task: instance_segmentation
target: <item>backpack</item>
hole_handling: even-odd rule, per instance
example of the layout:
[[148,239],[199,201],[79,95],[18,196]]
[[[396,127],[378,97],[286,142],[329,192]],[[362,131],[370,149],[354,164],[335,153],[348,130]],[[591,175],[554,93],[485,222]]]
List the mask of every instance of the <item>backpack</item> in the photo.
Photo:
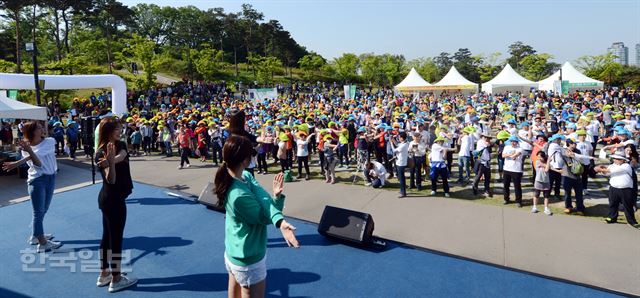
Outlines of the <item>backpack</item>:
[[584,166],[578,161],[573,158],[569,158],[570,162],[568,162],[563,156],[563,159],[567,165],[567,166],[569,170],[572,174],[577,176],[581,176],[584,171]]
[[286,182],[293,182],[293,176],[290,170],[285,170],[284,172],[284,176],[283,181]]

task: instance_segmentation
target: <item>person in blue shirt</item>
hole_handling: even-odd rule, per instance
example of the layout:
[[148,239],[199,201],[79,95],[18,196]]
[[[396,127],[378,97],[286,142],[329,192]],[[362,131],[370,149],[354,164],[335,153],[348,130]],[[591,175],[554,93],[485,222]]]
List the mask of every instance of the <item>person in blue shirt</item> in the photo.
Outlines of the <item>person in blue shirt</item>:
[[75,153],[76,149],[77,151],[78,143],[78,129],[77,124],[75,121],[71,120],[67,123],[66,138],[67,136],[67,145],[69,149],[69,156],[72,160],[76,160]]

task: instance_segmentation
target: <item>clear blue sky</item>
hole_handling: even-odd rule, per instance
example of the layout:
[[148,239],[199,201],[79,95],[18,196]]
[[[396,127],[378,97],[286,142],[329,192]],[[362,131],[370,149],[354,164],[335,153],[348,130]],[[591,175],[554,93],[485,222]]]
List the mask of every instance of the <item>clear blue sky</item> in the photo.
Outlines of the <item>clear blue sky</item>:
[[635,44],[640,43],[640,0],[417,0],[325,0],[269,0],[255,1],[157,0],[153,1],[121,0],[124,4],[132,6],[138,3],[153,3],[160,6],[178,6],[191,4],[202,9],[221,7],[228,12],[238,12],[243,2],[250,3],[265,16],[265,20],[277,19],[301,45],[330,59],[347,52],[359,54],[368,52],[402,54],[409,60],[414,58],[435,56],[444,51],[453,53],[459,48],[469,48],[473,54],[488,54],[500,51],[506,57],[508,45],[519,40],[531,45],[538,51],[553,54],[556,62],[572,61],[581,56],[603,54],[612,42],[621,41],[629,48],[630,63],[635,63]]

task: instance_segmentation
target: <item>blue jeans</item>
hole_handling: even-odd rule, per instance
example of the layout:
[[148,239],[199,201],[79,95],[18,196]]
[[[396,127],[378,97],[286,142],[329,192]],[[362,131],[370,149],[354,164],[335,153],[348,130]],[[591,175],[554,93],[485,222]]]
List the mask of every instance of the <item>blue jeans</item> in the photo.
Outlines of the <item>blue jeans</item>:
[[405,170],[406,166],[400,166],[396,165],[397,173],[397,177],[399,181],[400,185],[400,194],[404,196],[406,195],[406,189]]
[[167,141],[164,142],[165,148],[165,152],[167,156],[168,156],[172,155],[171,142]]
[[49,208],[52,198],[55,186],[55,174],[51,175],[43,175],[29,182],[28,183],[28,192],[31,198],[33,213],[32,225],[33,231],[32,236],[37,237],[43,235],[44,233],[43,223],[44,217]]
[[469,180],[470,178],[470,157],[466,156],[460,156],[458,161],[459,165],[459,175],[458,180],[461,181],[463,180],[463,171],[463,167],[466,174],[464,178],[464,180]]

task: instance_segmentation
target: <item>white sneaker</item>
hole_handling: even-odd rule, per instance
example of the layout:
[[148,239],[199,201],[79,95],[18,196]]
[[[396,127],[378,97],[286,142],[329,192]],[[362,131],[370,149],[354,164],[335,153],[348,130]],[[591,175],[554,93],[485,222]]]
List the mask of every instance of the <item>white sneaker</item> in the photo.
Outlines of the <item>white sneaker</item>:
[[128,277],[124,275],[121,275],[121,277],[119,281],[115,283],[112,280],[107,291],[111,293],[119,291],[135,285],[138,281],[137,279],[132,277]]
[[40,253],[44,252],[48,252],[52,250],[60,248],[63,244],[60,242],[56,242],[48,240],[47,241],[45,245],[38,244],[37,248],[37,252]]
[[545,208],[544,213],[547,215],[551,215],[553,214],[549,208]]
[[436,192],[435,191],[431,191],[430,195],[431,193],[431,197],[432,196],[436,195]]
[[[31,245],[35,245],[39,244],[39,241],[37,237],[31,236],[28,241],[29,244]],[[46,240],[50,240],[54,238],[53,234],[44,234]]]
[[369,182],[368,182],[364,184],[366,185],[364,186],[370,186],[373,184]]
[[112,275],[110,273],[109,275],[102,277],[104,276],[99,275],[96,283],[97,287],[103,287],[109,285],[112,279]]
[[450,194],[448,193],[443,194],[445,195],[445,197],[449,198],[450,196]]
[[188,164],[187,163],[186,168],[190,168],[190,166],[192,165]]
[[179,168],[179,170],[183,168],[183,167],[179,165],[177,168],[178,170]]
[[536,207],[532,207],[531,212],[532,213],[538,213],[539,212],[537,208]]

